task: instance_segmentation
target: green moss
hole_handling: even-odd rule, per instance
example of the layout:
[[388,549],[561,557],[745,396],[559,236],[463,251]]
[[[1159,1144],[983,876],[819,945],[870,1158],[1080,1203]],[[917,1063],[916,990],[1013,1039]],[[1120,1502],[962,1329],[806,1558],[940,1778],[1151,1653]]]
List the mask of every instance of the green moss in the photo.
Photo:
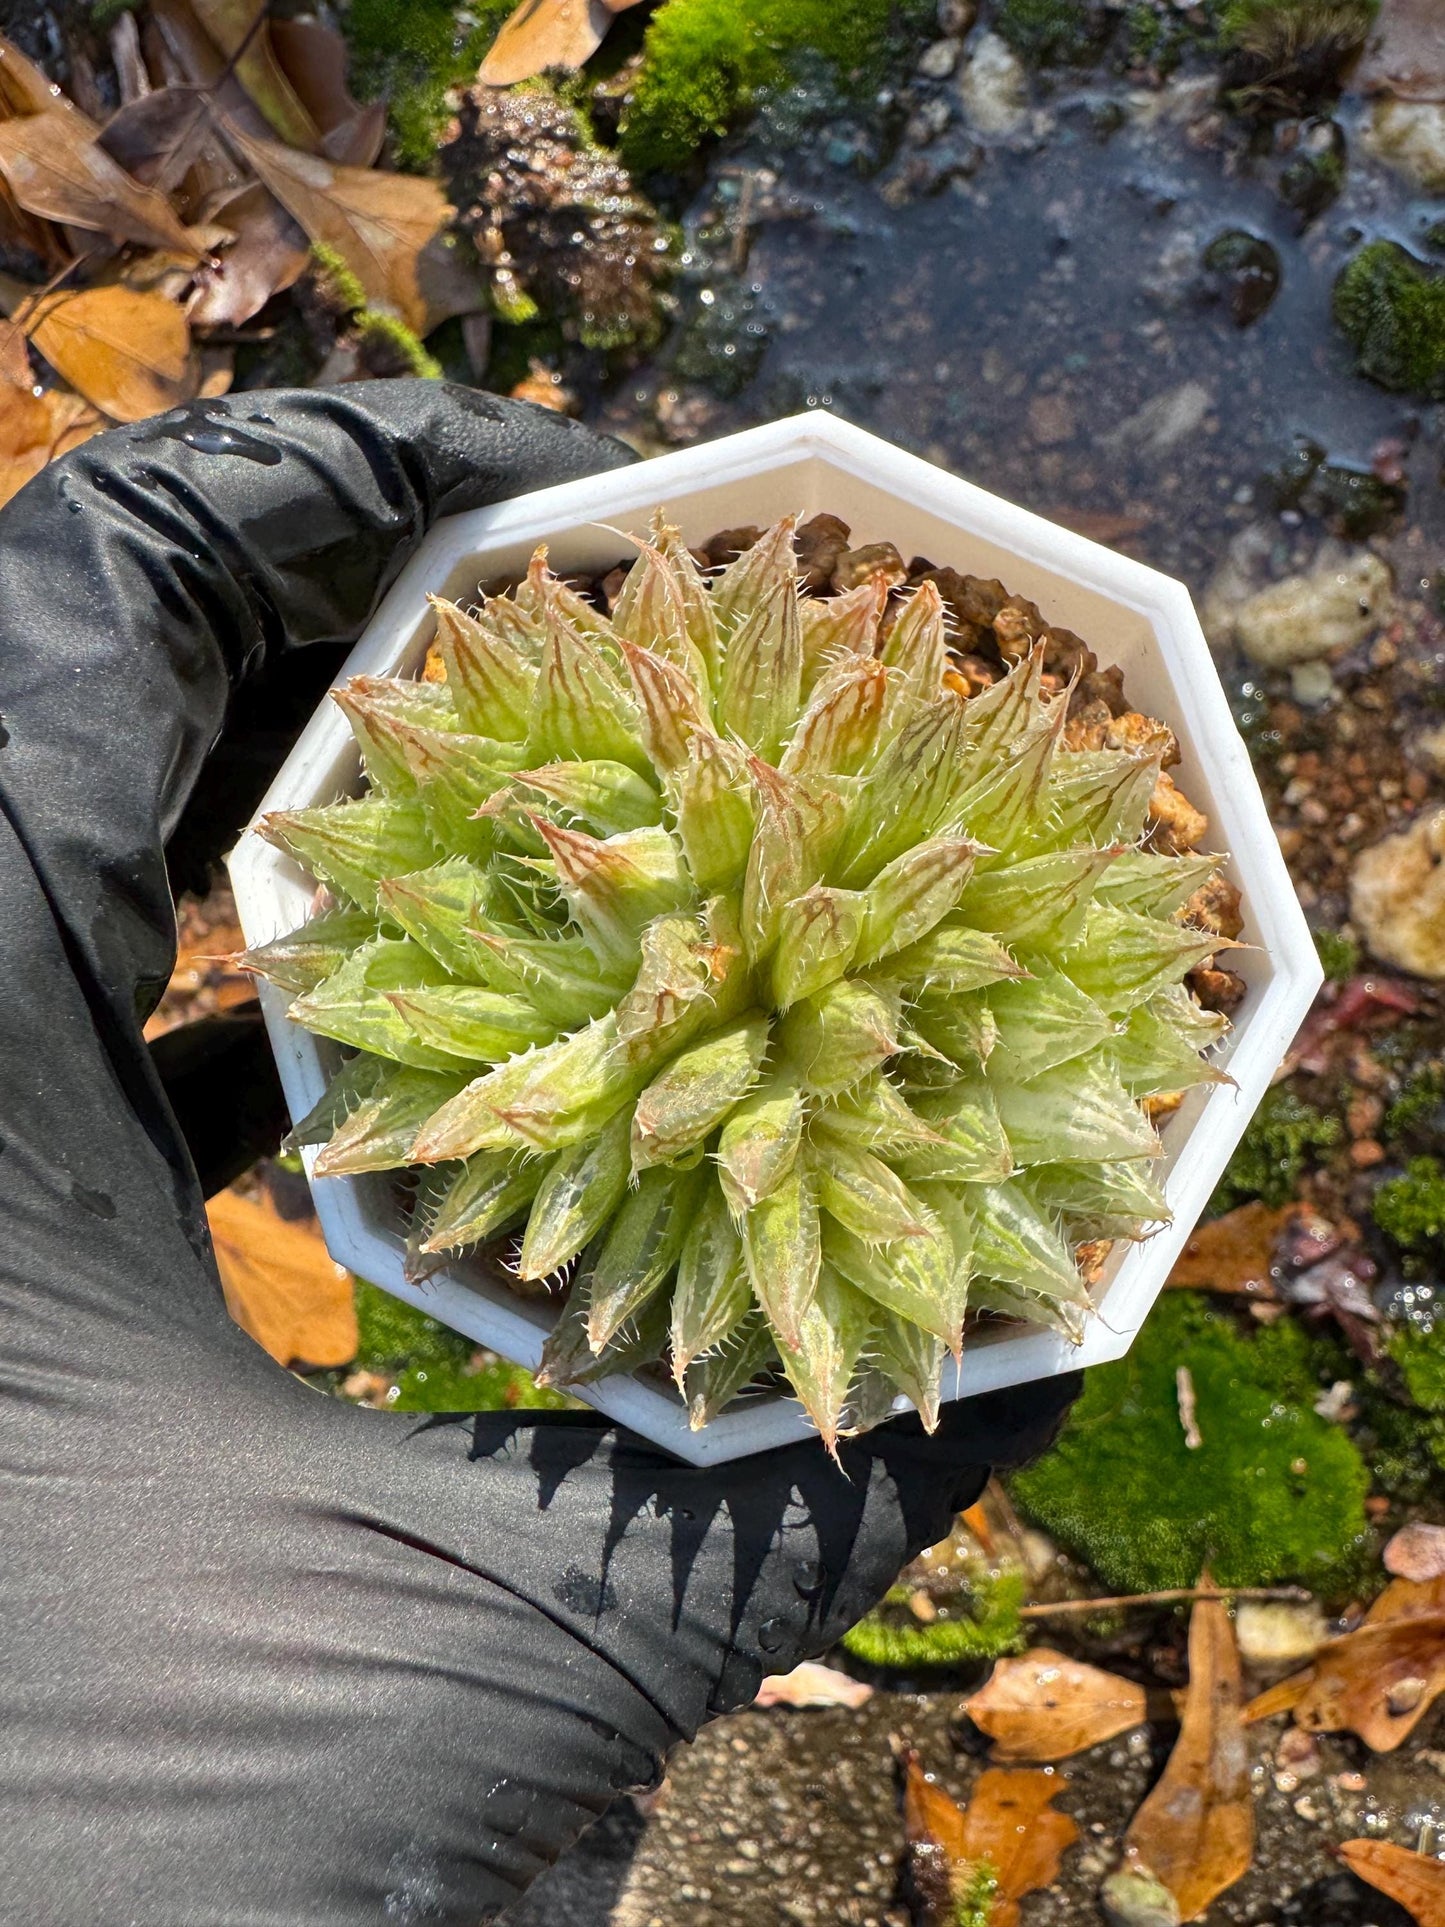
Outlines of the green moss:
[[1331,930],[1316,930],[1313,934],[1316,949],[1327,980],[1338,983],[1347,981],[1357,973],[1360,960],[1359,944],[1351,937]]
[[519,1408],[561,1409],[572,1402],[559,1394],[538,1387],[524,1369],[496,1359],[474,1368],[475,1344],[424,1313],[359,1278],[354,1284],[359,1337],[356,1368],[395,1380],[398,1390],[390,1408],[405,1411],[474,1411]]
[[1274,56],[1326,40],[1356,47],[1363,43],[1379,10],[1380,0],[1228,0],[1220,16],[1220,36],[1226,44],[1265,56]]
[[922,1624],[909,1612],[909,1588],[896,1586],[881,1606],[870,1613],[843,1637],[843,1648],[861,1663],[878,1668],[908,1672],[980,1662],[1021,1651],[1026,1643],[1019,1614],[1024,1594],[1023,1575],[1007,1568],[999,1573],[981,1573],[975,1581],[967,1613]]
[[378,343],[388,350],[409,374],[423,378],[441,379],[442,367],[427,350],[420,338],[398,318],[367,308],[356,317],[356,327],[362,337]]
[[1405,1505],[1419,1504],[1438,1496],[1441,1469],[1445,1467],[1445,1412],[1427,1412],[1391,1399],[1377,1380],[1369,1379],[1360,1388],[1362,1415],[1359,1435],[1376,1489]]
[[[1221,1583],[1243,1585],[1295,1580],[1327,1593],[1348,1582],[1366,1525],[1363,1504],[1369,1481],[1364,1461],[1347,1434],[1311,1410],[1318,1387],[1308,1338],[1289,1320],[1248,1338],[1189,1294],[1175,1292],[1159,1301],[1128,1357],[1089,1372],[1083,1394],[1054,1450],[1010,1481],[1015,1502],[1069,1550],[1088,1560],[1106,1585],[1124,1594],[1192,1584],[1206,1564]],[[1202,1445],[1190,1451],[1179,1416],[1176,1369],[1190,1369]]]
[[1339,1119],[1320,1113],[1280,1085],[1269,1091],[1251,1120],[1210,1202],[1210,1213],[1221,1214],[1255,1197],[1276,1208],[1290,1200],[1308,1163],[1340,1142],[1344,1132]]
[[1389,1143],[1432,1127],[1445,1101],[1445,1061],[1436,1059],[1417,1066],[1407,1077],[1386,1112],[1383,1124],[1383,1135]]
[[1096,48],[1099,39],[1098,16],[1088,0],[1002,0],[994,22],[997,31],[1022,59],[1036,65],[1066,65],[1084,62]]
[[403,168],[427,172],[434,166],[438,137],[448,117],[447,90],[473,80],[480,62],[512,8],[510,0],[480,0],[465,9],[449,0],[352,0],[341,19],[352,51],[354,87],[364,99],[386,94],[396,162]]
[[1419,261],[1398,244],[1384,240],[1368,243],[1344,266],[1334,285],[1333,317],[1356,348],[1359,371],[1383,388],[1433,397],[1445,395],[1445,272]]
[[972,1865],[953,1893],[953,1927],[988,1927],[993,1917],[999,1882],[997,1873],[990,1860],[982,1859]]
[[1400,1370],[1407,1392],[1416,1407],[1428,1414],[1445,1414],[1445,1315],[1430,1323],[1404,1326],[1393,1335],[1388,1348]]
[[820,56],[844,91],[861,95],[881,80],[897,50],[932,21],[933,9],[922,0],[666,0],[648,26],[641,69],[620,134],[621,155],[635,174],[684,169],[702,143],[740,122],[763,91],[785,86],[797,56]]
[[1377,1186],[1370,1206],[1376,1225],[1399,1248],[1407,1272],[1416,1275],[1445,1254],[1445,1168],[1436,1157],[1426,1155],[1411,1159],[1404,1173]]

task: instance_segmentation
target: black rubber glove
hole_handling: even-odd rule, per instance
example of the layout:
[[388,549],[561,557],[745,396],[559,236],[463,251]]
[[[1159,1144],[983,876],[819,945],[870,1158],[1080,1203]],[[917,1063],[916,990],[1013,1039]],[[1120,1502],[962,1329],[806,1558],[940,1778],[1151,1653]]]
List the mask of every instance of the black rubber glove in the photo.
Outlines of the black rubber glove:
[[[549,413],[436,384],[397,381],[338,391],[238,396],[99,437],[46,470],[0,516],[0,1834],[0,1916],[40,1926],[478,1922],[510,1901],[622,1789],[654,1782],[669,1745],[841,1633],[980,1490],[986,1465],[1039,1447],[1076,1387],[1065,1380],[954,1406],[932,1441],[905,1420],[844,1447],[845,1477],[813,1443],[706,1472],[674,1464],[590,1413],[419,1420],[327,1400],[274,1365],[225,1315],[206,1232],[200,1184],[140,1028],[173,963],[173,917],[162,850],[229,717],[272,726],[238,686],[299,644],[349,641],[434,517],[625,461],[627,452]],[[188,1097],[214,1157],[224,1155],[226,1085],[216,1076],[210,1109]],[[240,769],[247,744],[221,741]]]

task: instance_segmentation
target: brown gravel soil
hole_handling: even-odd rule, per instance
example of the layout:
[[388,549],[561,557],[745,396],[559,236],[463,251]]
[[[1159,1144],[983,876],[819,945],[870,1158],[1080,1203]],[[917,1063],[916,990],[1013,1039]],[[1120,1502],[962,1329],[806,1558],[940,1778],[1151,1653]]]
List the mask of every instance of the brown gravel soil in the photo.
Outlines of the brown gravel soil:
[[[953,1694],[879,1693],[860,1710],[749,1711],[718,1722],[679,1755],[647,1818],[622,1801],[505,1918],[508,1927],[911,1927],[900,1883],[903,1848],[890,1737],[910,1742],[955,1798],[964,1800],[984,1761],[967,1750]],[[1265,1722],[1249,1735],[1258,1848],[1253,1870],[1201,1917],[1207,1927],[1408,1927],[1408,1916],[1332,1862],[1330,1847],[1366,1835],[1417,1848],[1445,1823],[1445,1718],[1437,1712],[1397,1754],[1372,1760],[1366,1784],[1364,1750],[1346,1736],[1320,1738],[1303,1779],[1273,1759],[1286,1721]],[[1151,1725],[1062,1763],[1059,1806],[1077,1819],[1082,1840],[1066,1854],[1058,1883],[1022,1902],[1022,1927],[1090,1927],[1099,1921],[1097,1890],[1117,1859],[1121,1835],[1160,1768],[1174,1733]]]

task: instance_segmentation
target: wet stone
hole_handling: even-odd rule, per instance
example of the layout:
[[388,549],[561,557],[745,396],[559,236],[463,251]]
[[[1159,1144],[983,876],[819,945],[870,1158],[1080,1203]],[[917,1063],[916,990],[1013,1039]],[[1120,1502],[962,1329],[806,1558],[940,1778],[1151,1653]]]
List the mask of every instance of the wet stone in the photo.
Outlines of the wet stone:
[[1218,301],[1226,308],[1237,327],[1248,327],[1268,309],[1280,289],[1281,271],[1278,253],[1269,241],[1243,230],[1231,229],[1215,237],[1203,251],[1202,264],[1204,271],[1203,291],[1206,299]]

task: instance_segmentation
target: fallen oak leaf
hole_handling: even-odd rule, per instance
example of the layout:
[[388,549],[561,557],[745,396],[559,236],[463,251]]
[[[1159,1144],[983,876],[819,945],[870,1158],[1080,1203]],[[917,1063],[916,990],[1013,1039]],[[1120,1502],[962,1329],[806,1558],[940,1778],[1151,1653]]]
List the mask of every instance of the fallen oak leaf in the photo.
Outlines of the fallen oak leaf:
[[1375,1752],[1391,1751],[1407,1737],[1445,1688],[1445,1578],[1422,1582],[1398,1578],[1374,1603],[1361,1626],[1322,1647],[1309,1668],[1260,1695],[1243,1710],[1249,1723],[1291,1710],[1298,1725],[1308,1731],[1352,1730]]
[[1445,1927],[1445,1862],[1382,1840],[1364,1838],[1342,1842],[1336,1850],[1337,1856],[1356,1876],[1387,1896],[1412,1915],[1418,1927]]
[[157,88],[116,111],[100,131],[100,146],[135,180],[168,196],[178,185],[210,134],[210,112],[206,91],[198,86],[178,83]]
[[615,12],[600,0],[523,0],[504,22],[480,66],[476,79],[486,85],[503,86],[534,77],[550,69],[573,71],[581,67],[602,42]]
[[1046,1762],[1064,1759],[1143,1723],[1148,1715],[1148,1695],[1141,1685],[1041,1646],[1017,1658],[1000,1658],[987,1684],[963,1704],[970,1719],[994,1741],[991,1758],[1001,1762]]
[[355,274],[372,304],[395,312],[418,333],[425,333],[432,324],[418,277],[418,258],[443,227],[451,211],[438,184],[427,179],[341,165],[252,137],[228,121],[227,138],[312,241],[332,248]]
[[202,256],[163,194],[134,180],[105,152],[90,122],[67,109],[50,108],[46,112],[0,123],[0,169],[17,203],[28,212],[73,227],[103,233],[119,241],[130,241],[174,251],[198,262]]
[[271,37],[271,24],[266,17],[267,0],[190,0],[191,9],[210,40],[225,58],[230,71],[268,123],[289,146],[314,153],[320,146],[320,130],[279,61]]
[[1293,1213],[1291,1205],[1274,1210],[1257,1200],[1245,1204],[1197,1228],[1188,1239],[1167,1280],[1169,1288],[1206,1290],[1221,1294],[1269,1298],[1277,1296],[1271,1275],[1276,1240]]
[[375,161],[385,138],[386,108],[384,99],[362,104],[351,95],[347,82],[349,52],[343,35],[314,19],[273,19],[268,22],[271,44],[286,77],[320,132],[320,151],[337,163],[366,167]]
[[200,382],[200,362],[192,349],[188,322],[179,304],[159,293],[114,285],[45,296],[16,315],[38,351],[79,394],[115,421],[135,422],[194,398]]
[[[914,1881],[938,1927],[951,1927],[970,1899],[990,1927],[1017,1927],[1021,1898],[1054,1882],[1063,1854],[1079,1838],[1076,1823],[1051,1805],[1066,1783],[1049,1770],[988,1768],[977,1779],[965,1809],[925,1775],[915,1752],[906,1748],[900,1756],[904,1771],[904,1826]],[[981,1909],[985,1894],[989,1903],[985,1916]]]
[[1131,1859],[1144,1865],[1174,1895],[1182,1919],[1194,1918],[1250,1868],[1254,1849],[1254,1817],[1249,1784],[1248,1757],[1241,1720],[1241,1673],[1239,1656],[1227,1608],[1220,1600],[1200,1599],[1192,1609],[1189,1633],[1189,1678],[1178,1738],[1164,1771],[1130,1824],[1124,1844]]
[[78,115],[79,111],[59,87],[9,39],[0,34],[0,110],[6,118],[37,115],[55,108]]
[[206,1208],[218,1268],[228,1310],[235,1321],[281,1364],[303,1363],[313,1368],[339,1366],[354,1357],[359,1339],[349,1274],[332,1260],[316,1227],[287,1221],[271,1208],[230,1189],[210,1198]]
[[763,1680],[753,1704],[764,1708],[779,1705],[801,1708],[829,1706],[843,1706],[854,1710],[873,1696],[873,1687],[838,1670],[816,1662],[802,1662],[788,1674],[768,1676]]

